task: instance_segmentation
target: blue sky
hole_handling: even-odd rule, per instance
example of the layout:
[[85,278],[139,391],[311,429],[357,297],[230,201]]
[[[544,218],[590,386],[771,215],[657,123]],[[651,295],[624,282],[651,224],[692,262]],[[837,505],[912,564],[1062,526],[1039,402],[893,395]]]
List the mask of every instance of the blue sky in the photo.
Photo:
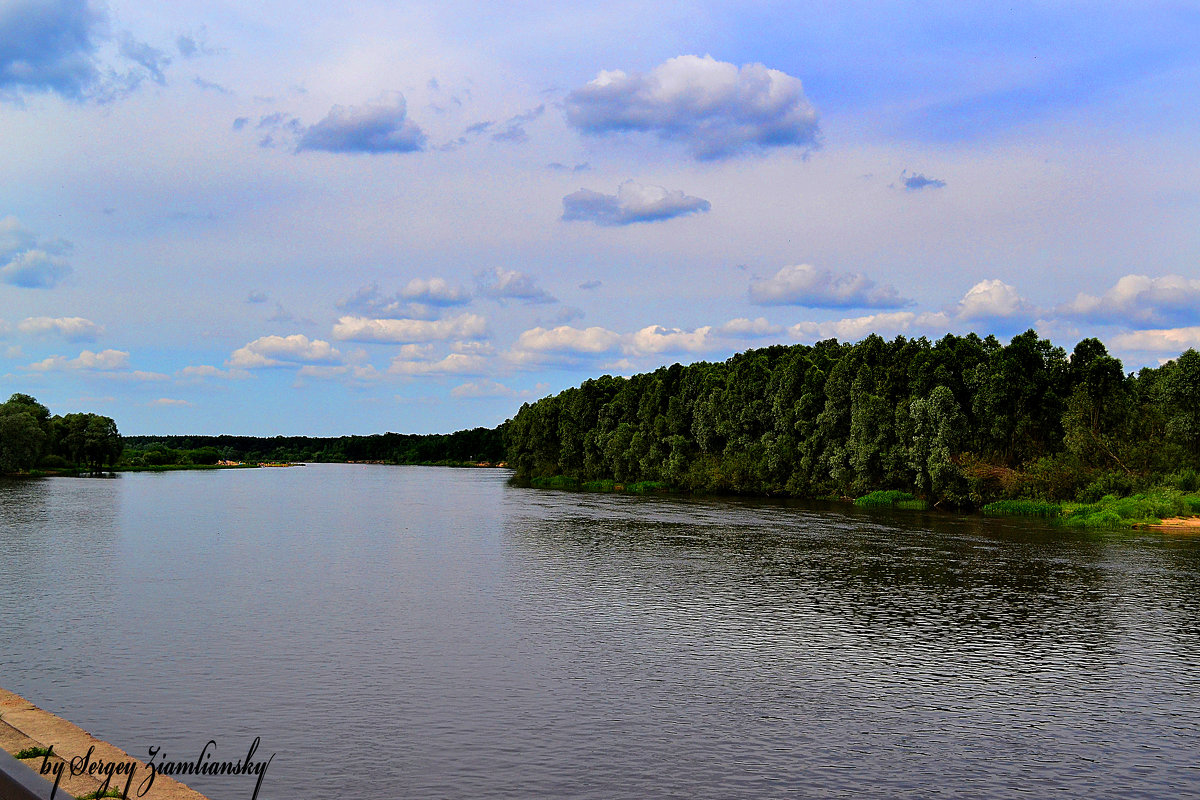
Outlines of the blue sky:
[[370,3],[172,3],[0,0],[0,366],[5,392],[29,392],[60,414],[83,409],[111,415],[124,433],[331,434],[444,431],[502,422],[523,403],[601,374],[631,374],[678,361],[715,360],[767,343],[979,332],[1007,337],[1031,327],[1068,349],[1084,336],[1100,336],[1132,371],[1200,345],[1200,47],[1200,12],[1194,3],[1027,3],[1011,8],[975,2],[578,4]]

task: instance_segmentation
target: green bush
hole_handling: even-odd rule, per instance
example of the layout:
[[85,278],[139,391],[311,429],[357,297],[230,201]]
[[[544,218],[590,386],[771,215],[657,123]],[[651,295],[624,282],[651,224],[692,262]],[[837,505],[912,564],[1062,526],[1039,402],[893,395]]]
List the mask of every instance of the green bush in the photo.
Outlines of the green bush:
[[1108,495],[1124,496],[1133,494],[1139,488],[1137,479],[1124,472],[1109,471],[1100,475],[1078,492],[1077,499],[1084,502],[1093,503]]
[[985,515],[998,516],[1024,516],[1029,517],[1052,518],[1059,516],[1061,512],[1060,504],[1038,500],[1018,499],[996,501],[986,505],[981,509]]
[[637,494],[642,494],[668,491],[670,488],[669,484],[657,481],[641,481],[632,483],[625,484],[624,491]]
[[1196,492],[1200,487],[1200,476],[1195,469],[1186,468],[1181,470],[1166,477],[1165,481],[1166,485],[1183,492]]
[[563,489],[573,490],[579,488],[579,482],[577,478],[560,475],[545,477],[535,477],[530,479],[530,483],[534,488]]
[[876,490],[854,500],[855,505],[866,508],[875,507],[892,507],[900,502],[917,500],[911,493],[898,490]]

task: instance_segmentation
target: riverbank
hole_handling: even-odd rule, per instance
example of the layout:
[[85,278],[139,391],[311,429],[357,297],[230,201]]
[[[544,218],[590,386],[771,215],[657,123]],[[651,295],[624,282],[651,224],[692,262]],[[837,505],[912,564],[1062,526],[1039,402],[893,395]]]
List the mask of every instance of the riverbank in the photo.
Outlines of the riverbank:
[[[121,774],[114,774],[108,786],[122,793],[129,781],[128,797],[139,797],[151,800],[208,800],[205,796],[166,775],[155,775],[147,791],[140,792],[151,773],[151,768],[122,750],[97,738],[65,719],[38,707],[19,695],[0,688],[0,747],[11,755],[29,751],[43,752],[52,747],[52,757],[38,756],[21,759],[21,763],[38,775],[44,767],[48,786],[54,783],[54,769],[62,772],[57,797],[62,797],[64,791],[74,798],[97,797],[104,786],[103,765],[126,765]],[[73,774],[72,764],[77,768],[85,763],[89,765],[102,765],[92,773],[77,769],[80,774]]]

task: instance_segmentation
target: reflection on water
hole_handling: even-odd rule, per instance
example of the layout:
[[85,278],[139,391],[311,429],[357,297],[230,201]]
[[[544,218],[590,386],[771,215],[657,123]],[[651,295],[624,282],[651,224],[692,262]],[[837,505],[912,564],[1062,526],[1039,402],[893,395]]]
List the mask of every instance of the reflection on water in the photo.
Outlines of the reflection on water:
[[[1149,533],[1084,534],[1010,521],[922,514],[865,514],[843,506],[563,493],[510,488],[502,471],[328,465],[301,469],[127,476],[115,481],[46,481],[1,483],[0,616],[8,641],[0,653],[1,683],[137,754],[157,744],[172,758],[194,757],[207,739],[218,740],[218,758],[239,757],[257,735],[266,754],[276,753],[261,796],[280,798],[314,794],[454,798],[885,796],[1186,796],[1199,794],[1200,684],[1191,670],[1200,654],[1200,540]],[[251,785],[220,777],[195,783],[215,799],[250,797]]]

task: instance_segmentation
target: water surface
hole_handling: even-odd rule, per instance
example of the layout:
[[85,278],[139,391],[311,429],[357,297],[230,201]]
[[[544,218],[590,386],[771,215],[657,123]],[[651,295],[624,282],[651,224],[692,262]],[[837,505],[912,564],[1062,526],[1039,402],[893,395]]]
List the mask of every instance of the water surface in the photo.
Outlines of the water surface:
[[[217,758],[235,760],[260,736],[259,758],[274,754],[260,797],[530,798],[1011,797],[1200,797],[1200,675],[1200,539],[1149,532],[1079,533],[1010,521],[922,514],[863,514],[851,507],[550,492],[509,487],[505,471],[313,464],[304,468],[128,475],[115,478],[0,482],[0,684],[141,757],[155,745],[172,760],[194,759],[212,738]],[[215,800],[250,798],[253,779],[218,777],[188,781]]]

